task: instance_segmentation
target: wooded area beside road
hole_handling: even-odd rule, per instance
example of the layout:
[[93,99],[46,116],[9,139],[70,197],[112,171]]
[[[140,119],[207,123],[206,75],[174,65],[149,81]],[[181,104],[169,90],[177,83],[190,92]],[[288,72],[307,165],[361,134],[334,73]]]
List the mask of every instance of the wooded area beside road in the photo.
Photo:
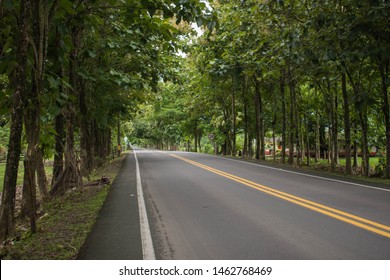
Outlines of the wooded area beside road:
[[[0,211],[0,241],[10,238],[15,231],[15,195],[19,165],[23,164],[23,215],[29,219],[31,232],[37,232],[37,191],[45,201],[59,196],[82,185],[92,171],[132,143],[153,148],[213,153],[259,160],[269,160],[294,166],[311,165],[325,159],[331,171],[366,177],[390,178],[390,118],[388,94],[390,83],[390,2],[383,0],[301,0],[219,0],[213,1],[191,0],[98,0],[84,1],[56,0],[20,1],[0,0],[0,159],[5,158],[4,186]],[[52,180],[48,181],[44,161],[53,162]],[[375,166],[370,165],[370,156],[376,155]]]

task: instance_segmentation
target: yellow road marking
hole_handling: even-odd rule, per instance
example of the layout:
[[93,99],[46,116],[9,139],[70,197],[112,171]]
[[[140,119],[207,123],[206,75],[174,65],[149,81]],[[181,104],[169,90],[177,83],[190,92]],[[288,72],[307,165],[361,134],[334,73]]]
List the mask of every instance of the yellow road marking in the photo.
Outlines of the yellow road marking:
[[263,192],[301,206],[323,214],[345,222],[367,230],[389,238],[390,238],[390,226],[382,224],[351,214],[327,206],[277,190],[254,182],[231,174],[208,166],[186,158],[172,154],[168,154],[171,156],[191,164],[242,184],[252,188]]

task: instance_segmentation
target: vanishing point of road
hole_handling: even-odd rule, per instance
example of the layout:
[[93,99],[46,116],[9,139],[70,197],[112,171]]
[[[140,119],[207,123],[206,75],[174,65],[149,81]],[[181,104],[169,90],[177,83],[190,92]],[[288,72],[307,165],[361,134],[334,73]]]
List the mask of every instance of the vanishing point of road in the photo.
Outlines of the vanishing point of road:
[[[107,214],[102,213],[89,239],[80,258],[97,258],[100,250],[104,259],[141,258],[171,259],[239,259],[383,259],[390,260],[390,189],[310,174],[304,174],[291,169],[286,169],[226,158],[192,153],[148,150],[139,149],[128,155],[116,181],[105,205]],[[117,251],[110,253],[106,251],[112,247],[112,238],[107,248],[97,248],[90,244],[103,243],[102,238],[109,235],[109,226],[116,228],[112,232],[119,235]],[[123,207],[114,206],[115,190],[117,199],[122,201]],[[118,256],[118,250],[132,251]],[[132,219],[131,226],[122,225]],[[141,202],[147,206],[141,208]],[[136,201],[134,197],[143,198]],[[138,191],[136,188],[138,176]],[[113,211],[119,211],[117,216]]]

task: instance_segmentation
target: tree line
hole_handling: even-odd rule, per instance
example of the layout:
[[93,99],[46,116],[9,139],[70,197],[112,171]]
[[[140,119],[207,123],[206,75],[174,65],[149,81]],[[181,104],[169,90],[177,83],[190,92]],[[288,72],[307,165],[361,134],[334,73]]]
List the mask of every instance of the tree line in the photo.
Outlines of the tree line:
[[[273,149],[280,144],[280,161],[287,164],[310,165],[310,154],[316,162],[325,155],[334,171],[339,165],[340,148],[347,162],[342,168],[346,174],[359,173],[368,177],[373,171],[370,166],[370,148],[376,146],[383,153],[375,172],[390,179],[390,126],[388,92],[389,88],[390,30],[390,3],[384,0],[363,1],[351,0],[302,1],[286,0],[240,0],[220,1],[210,3],[218,16],[220,27],[212,34],[206,33],[189,43],[189,53],[182,63],[180,79],[174,83],[160,83],[160,95],[146,116],[134,123],[134,134],[138,138],[153,139],[151,143],[157,146],[168,148],[184,145],[188,147],[191,140],[191,150],[212,152],[212,145],[206,136],[212,132],[219,153],[237,156],[239,149],[242,156],[265,160],[267,139],[271,139]],[[362,164],[358,160],[359,155],[362,159]],[[204,144],[200,147],[201,138]]]
[[[200,0],[169,1],[101,0],[35,0],[12,1],[2,0],[0,4],[0,122],[2,129],[9,131],[8,136],[6,166],[0,213],[0,241],[4,240],[15,232],[15,195],[20,156],[24,152],[24,170],[22,215],[29,218],[32,233],[37,231],[37,189],[43,200],[62,195],[68,190],[82,185],[83,178],[88,178],[90,172],[109,157],[115,135],[120,142],[121,136],[118,127],[122,121],[132,117],[146,99],[156,91],[156,85],[160,79],[169,79],[169,57],[177,51],[177,37],[183,34],[179,24],[192,22],[212,28],[216,25],[212,14]],[[44,158],[53,158],[52,182],[48,182],[43,162]]]

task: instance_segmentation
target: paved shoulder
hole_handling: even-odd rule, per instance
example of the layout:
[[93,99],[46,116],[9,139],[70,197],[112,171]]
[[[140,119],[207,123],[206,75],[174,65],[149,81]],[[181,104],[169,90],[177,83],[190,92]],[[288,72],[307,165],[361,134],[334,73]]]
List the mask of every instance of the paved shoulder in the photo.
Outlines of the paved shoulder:
[[143,259],[140,231],[139,215],[137,197],[136,172],[134,154],[129,154],[125,159],[119,172],[111,188],[107,198],[99,214],[99,216],[91,232],[79,253],[78,259],[103,260]]

